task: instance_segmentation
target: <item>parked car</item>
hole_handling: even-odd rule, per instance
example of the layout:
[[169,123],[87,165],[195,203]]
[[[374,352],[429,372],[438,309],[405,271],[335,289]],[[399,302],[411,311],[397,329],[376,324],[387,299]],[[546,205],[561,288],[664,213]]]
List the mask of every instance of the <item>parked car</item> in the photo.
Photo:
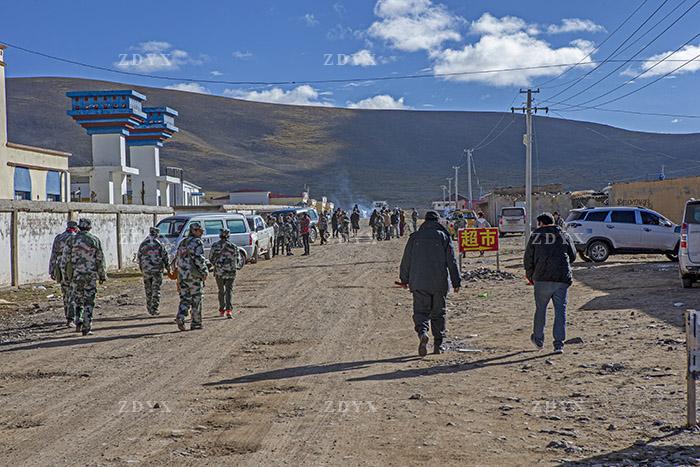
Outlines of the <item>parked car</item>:
[[684,288],[691,288],[694,282],[700,279],[700,200],[692,199],[686,202],[680,233],[679,263],[679,267],[682,283]]
[[272,259],[272,252],[274,245],[274,228],[267,225],[263,218],[259,215],[247,215],[246,218],[249,227],[251,231],[252,239],[251,241],[254,247],[250,258],[251,262],[257,262],[261,254],[267,260]]
[[290,214],[294,214],[298,216],[304,213],[308,213],[310,218],[310,234],[309,239],[312,244],[317,240],[318,236],[318,231],[316,226],[319,218],[319,215],[315,208],[304,207],[302,208],[289,208],[271,212],[270,214],[276,216],[280,216],[284,217]]
[[526,211],[524,207],[514,206],[510,207],[502,207],[498,219],[499,236],[503,237],[507,234],[513,233],[518,234],[524,234],[527,228]]
[[570,234],[581,257],[586,260],[590,259],[595,262],[604,262],[610,255],[623,254],[657,253],[666,255],[672,261],[677,260],[680,241],[680,229],[673,223],[657,212],[642,207],[600,207],[572,210],[566,220],[566,231]]
[[226,227],[230,232],[230,238],[239,248],[239,270],[251,258],[254,249],[252,232],[245,217],[240,214],[184,214],[164,218],[157,225],[162,239],[171,259],[174,258],[177,247],[182,239],[189,234],[189,226],[191,222],[196,221],[200,222],[204,230],[202,239],[207,257],[213,243],[219,240],[220,230]]

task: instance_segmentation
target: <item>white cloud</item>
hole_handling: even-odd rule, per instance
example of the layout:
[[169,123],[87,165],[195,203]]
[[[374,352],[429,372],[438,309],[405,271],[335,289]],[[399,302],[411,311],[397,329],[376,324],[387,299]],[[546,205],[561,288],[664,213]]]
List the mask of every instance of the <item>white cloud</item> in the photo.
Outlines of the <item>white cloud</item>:
[[223,73],[217,70],[212,70],[210,73],[211,75],[215,77],[222,76],[223,74]]
[[[580,62],[585,64],[591,61],[588,56],[594,49],[594,44],[588,40],[577,39],[570,42],[568,46],[555,48],[545,41],[536,37],[539,32],[538,28],[517,17],[509,16],[498,18],[485,12],[480,18],[471,23],[470,32],[481,36],[477,42],[465,44],[462,48],[450,48],[431,52],[430,57],[433,61],[433,71],[437,74],[446,74],[512,68],[525,68],[541,66],[573,64]],[[556,75],[565,68],[553,66],[548,68],[526,69],[509,72],[460,75],[445,77],[449,80],[478,82],[499,86],[519,85],[524,86],[531,84],[531,80],[536,77]]]
[[404,104],[404,99],[403,97],[396,99],[389,95],[377,95],[372,97],[361,100],[357,102],[352,102],[348,101],[347,106],[354,109],[371,109],[375,110],[386,109],[399,109],[401,110],[410,109],[410,107]]
[[203,55],[196,59],[186,51],[174,48],[170,43],[163,41],[146,41],[129,48],[130,52],[128,53],[119,54],[119,60],[113,65],[122,70],[135,72],[146,73],[156,71],[173,70],[177,70],[184,65],[199,65],[203,63]]
[[318,24],[319,22],[315,17],[315,15],[311,13],[307,13],[302,17],[305,22],[307,26],[312,27]]
[[253,57],[253,53],[246,51],[245,52],[238,50],[235,51],[231,53],[234,59],[244,60]]
[[[672,51],[662,53],[649,57],[641,66],[641,71],[650,70],[640,77],[647,78],[662,75],[671,72],[688,60],[695,59],[672,74],[669,77],[684,73],[691,73],[700,70],[700,61],[696,58],[700,53],[700,44],[696,45],[687,45],[677,52],[671,55]],[[651,67],[661,60],[670,55],[667,60],[662,62],[652,69]],[[676,61],[681,60],[681,62]]]
[[603,26],[599,25],[588,19],[572,18],[564,18],[559,26],[552,24],[547,27],[547,33],[553,34],[579,32],[589,32],[594,33],[601,32],[605,32],[606,30]]
[[681,120],[677,118],[673,118],[671,121],[671,123],[676,124],[674,123],[679,123]]
[[234,89],[224,89],[224,95],[235,98],[252,101],[281,104],[294,105],[325,106],[330,106],[328,102],[318,100],[321,94],[310,85],[302,85],[289,90],[285,90],[277,87],[262,91],[246,91]]
[[198,83],[176,83],[178,84],[169,85],[165,87],[166,89],[182,91],[197,93],[204,94],[211,94],[210,90],[203,86]]
[[356,52],[351,55],[344,55],[344,64],[355,66],[360,66],[364,67],[377,65],[377,62],[372,52],[366,49],[363,49]]
[[413,52],[421,50],[434,50],[446,41],[462,39],[457,29],[459,22],[459,18],[453,15],[442,5],[435,5],[429,0],[378,0],[374,12],[381,20],[373,23],[368,30],[370,35],[384,40],[397,49],[408,52]]

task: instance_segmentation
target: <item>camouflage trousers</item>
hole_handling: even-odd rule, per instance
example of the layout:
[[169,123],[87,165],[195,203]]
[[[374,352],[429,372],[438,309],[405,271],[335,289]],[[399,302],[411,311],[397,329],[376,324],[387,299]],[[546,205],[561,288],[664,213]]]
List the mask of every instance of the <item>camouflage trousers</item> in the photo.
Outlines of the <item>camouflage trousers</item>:
[[75,274],[71,283],[71,292],[75,309],[75,317],[76,323],[82,323],[84,329],[90,329],[92,321],[95,302],[97,275],[96,273],[87,273],[83,274]]
[[159,315],[159,308],[161,292],[161,288],[163,280],[163,276],[161,272],[144,272],[143,277],[146,299],[147,312],[152,315]]
[[192,325],[201,326],[202,322],[202,299],[204,283],[201,279],[195,279],[191,277],[186,277],[180,276],[179,285],[180,304],[179,305],[177,318],[182,320],[186,319],[188,313],[191,309]]
[[219,310],[232,310],[232,295],[233,287],[235,276],[231,277],[226,277],[216,276],[216,281],[218,289]]
[[75,321],[75,307],[72,296],[72,288],[70,283],[61,283],[61,287],[63,300],[64,311],[65,317],[67,321]]

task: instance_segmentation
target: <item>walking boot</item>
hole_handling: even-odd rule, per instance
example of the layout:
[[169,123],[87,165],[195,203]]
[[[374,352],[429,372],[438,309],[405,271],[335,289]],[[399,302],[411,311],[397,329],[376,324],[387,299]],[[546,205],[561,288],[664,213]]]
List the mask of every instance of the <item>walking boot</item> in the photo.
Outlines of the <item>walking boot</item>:
[[225,315],[227,319],[231,319],[233,318],[232,314],[232,310],[231,309],[227,309],[226,311],[225,309]]
[[220,317],[224,317],[224,316],[226,312],[226,310],[222,308],[220,308],[219,311],[219,315]]
[[181,331],[185,331],[186,330],[185,326],[185,322],[184,318],[177,317],[175,321],[179,330]]
[[419,356],[424,357],[427,355],[427,346],[429,339],[428,335],[426,334],[421,334],[419,337],[419,343],[418,352]]
[[433,354],[440,354],[444,352],[444,350],[442,346],[442,342],[440,341],[435,341],[434,343]]

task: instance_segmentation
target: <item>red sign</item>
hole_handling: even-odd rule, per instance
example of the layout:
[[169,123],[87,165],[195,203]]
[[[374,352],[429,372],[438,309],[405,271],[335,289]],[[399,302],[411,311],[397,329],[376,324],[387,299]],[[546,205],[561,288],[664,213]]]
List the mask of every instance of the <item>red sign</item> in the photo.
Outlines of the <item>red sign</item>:
[[499,233],[498,228],[467,228],[458,230],[458,240],[459,252],[484,251],[499,251]]

